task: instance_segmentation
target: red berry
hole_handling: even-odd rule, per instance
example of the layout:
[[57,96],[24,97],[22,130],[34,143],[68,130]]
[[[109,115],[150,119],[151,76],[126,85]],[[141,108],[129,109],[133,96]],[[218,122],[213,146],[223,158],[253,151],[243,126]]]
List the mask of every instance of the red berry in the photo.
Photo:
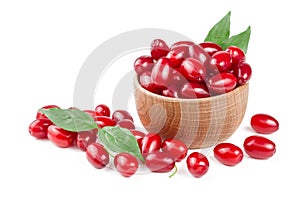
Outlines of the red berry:
[[97,143],[91,143],[87,148],[86,152],[86,156],[88,160],[95,168],[100,169],[104,168],[109,162],[109,155],[102,145]]
[[168,88],[163,90],[161,94],[162,96],[174,98],[179,98],[179,93],[177,88],[175,87],[170,87]]
[[237,64],[245,61],[246,59],[245,54],[243,50],[235,46],[231,46],[229,47],[224,51],[228,52],[232,59],[232,61],[233,65],[237,65]]
[[131,132],[137,140],[138,140],[144,137],[145,135],[146,134],[142,132],[137,130],[130,130]]
[[134,68],[137,74],[139,75],[145,72],[150,71],[151,71],[154,65],[154,61],[152,57],[150,56],[142,56],[138,58],[137,58],[134,63]]
[[258,159],[266,159],[273,156],[274,155],[276,151],[276,147],[275,143],[268,139],[264,137],[258,136],[249,136],[251,137],[247,137],[244,142],[244,149],[245,151],[250,157]]
[[[36,115],[36,119],[48,119],[48,117],[45,117],[47,116],[40,111],[38,111]],[[40,109],[45,109],[56,108],[60,109],[58,108],[61,108],[55,105],[48,105],[43,107]]]
[[171,51],[172,51],[178,54],[182,55],[183,58],[188,58],[189,56],[189,49],[190,45],[184,44],[177,44],[179,45],[172,46]]
[[125,110],[116,110],[112,115],[112,119],[117,123],[119,121],[124,119],[128,119],[132,121],[133,123],[134,121],[132,117],[129,112],[128,112]]
[[114,158],[114,165],[118,172],[125,177],[129,177],[136,173],[137,170],[139,165],[137,159],[132,155],[128,153],[118,153]]
[[153,172],[161,172],[159,173],[169,172],[174,168],[175,164],[175,162],[173,158],[168,154],[169,153],[156,151],[148,154],[145,157],[145,161],[146,167],[152,171]]
[[252,115],[251,122],[251,126],[257,133],[266,134],[270,134],[278,130],[279,128],[279,122],[273,117],[269,115],[265,114],[257,114],[253,116]]
[[206,156],[202,154],[197,152],[193,152],[188,156],[186,160],[187,166],[187,167],[189,171],[194,177],[199,178],[205,174],[206,174],[209,168],[209,162]]
[[110,116],[110,110],[108,106],[104,104],[100,104],[96,106],[95,109],[96,115],[103,116],[111,117]]
[[177,45],[171,48],[171,50],[167,55],[166,57],[170,59],[171,65],[171,67],[176,68],[180,67],[184,59],[189,57],[189,45],[185,45],[183,44],[181,45]]
[[41,118],[33,121],[29,126],[29,132],[32,136],[37,138],[38,139],[46,139],[47,137],[48,131],[48,127],[53,124],[52,123],[51,121],[45,118]]
[[135,125],[134,124],[131,120],[127,119],[124,119],[119,121],[118,120],[117,125],[123,128],[130,129],[135,129]]
[[230,70],[231,70],[231,57],[229,53],[225,51],[219,51],[212,55],[212,57],[210,63],[210,68],[213,70],[215,70],[215,65],[219,72],[226,72]]
[[182,63],[180,69],[179,69],[181,73],[187,80],[195,82],[202,82],[205,80],[206,76],[206,69],[202,63],[200,61],[193,58],[186,58]]
[[172,139],[166,139],[162,144],[162,151],[165,152],[169,153],[172,158],[177,162],[179,162],[185,158],[187,154],[188,150],[187,146],[181,141],[180,140]]
[[225,165],[229,166],[233,166],[241,162],[243,158],[243,151],[237,146],[233,144],[229,143],[221,143],[217,145],[216,145],[214,149],[214,154],[215,158]]
[[211,42],[204,42],[199,44],[205,51],[206,52],[211,56],[215,53],[219,51],[222,51],[222,46],[221,48],[218,44]]
[[180,67],[180,66],[184,59],[183,54],[184,53],[176,53],[175,51],[171,51],[167,54],[166,58],[168,58],[169,59],[171,63],[171,67],[173,68],[177,68]]
[[167,44],[161,39],[156,39],[152,41],[151,46],[151,55],[153,59],[157,60],[162,57],[166,56],[170,50]]
[[245,63],[240,63],[233,67],[233,72],[234,74],[237,78],[238,84],[243,85],[247,83],[250,79],[252,74],[252,70],[249,64],[248,64],[244,62]]
[[183,45],[188,46],[196,44],[195,43],[191,41],[181,41],[174,43],[171,47],[171,49],[175,48],[177,46],[182,46]]
[[189,47],[189,56],[192,58],[199,60],[201,64],[202,63],[205,67],[206,66],[209,64],[210,59],[210,55],[199,45],[193,45]]
[[153,81],[151,77],[151,72],[146,72],[142,74],[139,77],[139,82],[143,88],[153,93],[160,94],[162,89],[157,86]]
[[156,85],[161,88],[165,88],[169,86],[170,85],[172,80],[171,77],[172,76],[171,65],[172,65],[169,59],[164,57],[162,58],[160,58],[155,65],[152,70],[151,77],[155,85]]
[[116,122],[112,119],[108,117],[104,116],[98,116],[94,118],[95,121],[99,128],[102,128],[106,126],[115,126],[116,124]]
[[98,117],[96,116],[101,116],[100,113],[96,113],[96,111],[92,110],[83,110],[84,112],[88,114],[93,118]]
[[237,79],[236,78],[233,74],[229,73],[220,73],[222,74],[217,74],[211,77],[208,81],[208,85],[209,89],[218,94],[220,94],[232,91],[236,87],[237,83]]
[[204,83],[196,83],[190,82],[192,83],[187,83],[182,86],[180,92],[180,96],[184,98],[190,99],[197,98],[202,98],[209,97],[210,95],[210,94],[207,87]]
[[56,146],[63,148],[65,148],[73,146],[73,144],[77,136],[77,133],[65,130],[56,126],[57,125],[50,125],[48,128],[48,136],[49,140],[53,142]]
[[154,133],[148,133],[148,134],[144,136],[141,140],[138,140],[138,142],[140,149],[141,153],[144,154],[152,153],[153,152],[158,151],[160,150],[162,141],[160,136],[158,134]]
[[84,131],[80,132],[78,132],[76,141],[77,147],[79,147],[81,150],[86,151],[87,147],[91,144],[95,142],[96,142],[97,138],[97,129],[93,129],[93,130]]

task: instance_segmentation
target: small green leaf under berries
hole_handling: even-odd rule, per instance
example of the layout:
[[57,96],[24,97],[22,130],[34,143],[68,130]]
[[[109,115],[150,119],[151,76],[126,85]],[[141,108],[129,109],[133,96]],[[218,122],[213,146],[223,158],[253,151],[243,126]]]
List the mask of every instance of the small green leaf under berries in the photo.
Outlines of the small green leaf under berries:
[[248,45],[250,38],[251,31],[251,27],[249,26],[245,31],[231,37],[224,41],[221,45],[222,48],[225,49],[230,46],[236,46],[243,50],[246,54],[247,53]]
[[213,26],[206,37],[204,41],[207,42],[213,42],[220,45],[224,42],[222,41],[224,41],[229,38],[230,32],[230,18],[231,12],[228,12],[218,23]]
[[108,150],[113,152],[115,153],[119,153],[124,152],[129,153],[143,161],[144,161],[144,159],[141,153],[137,142],[136,139],[129,130],[124,128],[118,127],[107,126],[100,129],[99,129],[98,133],[98,137],[101,142]]
[[57,126],[65,130],[76,132],[85,131],[93,129],[98,128],[92,117],[88,114],[83,111],[82,111],[75,109],[64,109],[53,108],[49,109],[41,109],[40,111],[44,114]]

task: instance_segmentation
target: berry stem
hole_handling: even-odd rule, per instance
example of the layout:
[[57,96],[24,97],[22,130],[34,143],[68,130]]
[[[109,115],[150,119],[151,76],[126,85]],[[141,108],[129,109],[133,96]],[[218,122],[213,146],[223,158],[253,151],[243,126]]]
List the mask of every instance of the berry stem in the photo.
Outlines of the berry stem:
[[178,169],[176,165],[174,166],[175,170],[169,177],[170,178],[171,178],[177,173]]

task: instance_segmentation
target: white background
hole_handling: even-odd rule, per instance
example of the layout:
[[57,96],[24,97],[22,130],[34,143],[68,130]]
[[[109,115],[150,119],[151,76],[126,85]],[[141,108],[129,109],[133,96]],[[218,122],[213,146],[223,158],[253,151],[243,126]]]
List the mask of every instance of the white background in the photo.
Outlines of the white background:
[[[300,32],[298,27],[300,15],[296,1],[262,1],[258,3],[251,1],[164,1],[160,0],[144,1],[48,1],[12,1],[0,1],[0,84],[1,100],[0,109],[1,125],[0,150],[1,154],[0,175],[0,199],[102,199],[106,198],[121,199],[242,199],[259,199],[288,198],[299,199],[298,183],[299,179],[299,96],[296,96],[299,91],[299,38]],[[250,118],[254,114],[262,112],[275,116],[280,121],[280,131],[267,136],[277,144],[277,153],[268,160],[254,160],[246,156],[242,163],[234,167],[227,167],[219,163],[209,153],[210,167],[209,172],[200,179],[193,178],[187,171],[184,162],[179,163],[179,173],[169,180],[168,174],[148,174],[136,175],[128,179],[124,178],[112,169],[96,170],[87,161],[83,152],[75,149],[62,149],[55,147],[50,141],[40,141],[33,138],[28,134],[28,125],[34,119],[37,109],[48,104],[56,104],[65,108],[72,106],[74,85],[81,66],[89,54],[104,41],[120,33],[140,28],[162,28],[176,31],[200,42],[204,39],[209,28],[230,10],[232,11],[231,20],[232,33],[236,34],[246,29],[249,24],[253,28],[247,55],[247,59],[253,68],[253,76],[250,83],[249,103],[245,117],[240,127],[228,141],[242,147],[243,140],[248,136],[254,134],[249,127]],[[109,103],[111,97],[109,92],[104,89],[95,93],[95,103]],[[127,71],[131,70],[134,57],[130,57],[119,67],[125,67]],[[138,122],[132,100],[128,106]],[[115,82],[120,74],[116,73],[111,75]]]

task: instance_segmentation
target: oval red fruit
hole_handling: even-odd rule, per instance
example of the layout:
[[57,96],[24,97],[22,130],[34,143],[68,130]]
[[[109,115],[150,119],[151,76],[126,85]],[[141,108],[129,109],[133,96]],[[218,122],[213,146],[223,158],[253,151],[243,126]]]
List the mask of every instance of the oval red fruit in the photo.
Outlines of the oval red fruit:
[[148,154],[145,157],[145,161],[146,167],[152,171],[153,172],[159,172],[163,173],[165,172],[169,172],[173,169],[175,165],[175,163],[174,159],[168,154],[169,153],[156,151]]
[[93,143],[89,145],[86,151],[86,156],[88,160],[95,168],[100,169],[104,168],[109,162],[109,155],[102,145],[98,143]]
[[211,91],[216,93],[219,94],[220,94],[232,91],[236,87],[237,83],[237,79],[236,78],[233,74],[229,73],[220,73],[222,74],[217,74],[211,77],[208,81],[208,86]]
[[273,117],[269,115],[265,114],[257,114],[253,116],[252,115],[251,122],[251,126],[257,133],[266,134],[270,134],[278,130],[279,128],[279,122]]
[[53,142],[56,146],[63,148],[65,148],[73,146],[73,144],[77,136],[77,133],[65,130],[56,126],[57,125],[50,125],[48,128],[48,139]]
[[214,149],[214,154],[215,158],[221,162],[223,164],[229,166],[233,166],[241,162],[243,158],[243,151],[237,146],[233,144],[229,143],[221,143],[217,145],[216,145]]
[[162,151],[165,152],[169,153],[176,162],[179,162],[185,158],[187,154],[188,150],[187,146],[181,141],[176,139],[166,139],[162,144]]
[[45,118],[41,118],[33,121],[29,126],[29,132],[32,136],[37,138],[38,139],[43,139],[47,138],[48,131],[48,127],[53,124],[52,123],[51,121]]
[[186,160],[187,166],[187,167],[189,171],[194,177],[199,178],[205,174],[206,174],[209,168],[209,162],[206,156],[202,154],[197,152],[193,152],[188,156]]
[[264,137],[260,136],[251,136],[246,138],[243,145],[244,145],[244,149],[245,151],[250,157],[258,159],[266,159],[271,157],[275,154],[276,150],[276,146],[275,143],[268,139]]
[[140,149],[141,153],[144,154],[152,153],[153,152],[158,151],[160,150],[162,141],[160,136],[158,134],[154,133],[149,133],[142,138],[143,139],[138,140],[138,142]]
[[129,177],[136,173],[137,170],[139,165],[137,159],[132,155],[128,153],[118,153],[114,158],[114,165],[117,170],[121,175],[125,177]]

